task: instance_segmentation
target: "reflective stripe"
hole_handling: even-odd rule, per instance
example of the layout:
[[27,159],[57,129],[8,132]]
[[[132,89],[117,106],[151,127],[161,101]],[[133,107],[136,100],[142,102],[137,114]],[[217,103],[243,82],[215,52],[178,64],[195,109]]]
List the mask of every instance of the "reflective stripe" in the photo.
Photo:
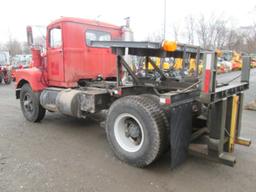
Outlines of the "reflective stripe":
[[206,70],[211,70],[212,58],[212,54],[207,54],[206,61]]
[[210,86],[211,76],[211,70],[205,70],[205,75],[204,79],[203,92],[208,93],[209,93]]
[[211,72],[212,58],[212,54],[207,54],[206,59],[205,75],[204,79],[203,92],[205,93],[209,93],[210,86],[211,80]]

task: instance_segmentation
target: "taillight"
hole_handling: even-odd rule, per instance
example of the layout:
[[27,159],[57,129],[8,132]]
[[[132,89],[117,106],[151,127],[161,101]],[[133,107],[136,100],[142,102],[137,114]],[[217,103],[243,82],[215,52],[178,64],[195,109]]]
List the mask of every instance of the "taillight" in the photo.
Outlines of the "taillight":
[[170,105],[171,103],[171,99],[169,98],[160,98],[160,103],[163,104]]
[[121,96],[122,94],[122,90],[120,89],[118,90],[114,90],[114,94],[117,95]]

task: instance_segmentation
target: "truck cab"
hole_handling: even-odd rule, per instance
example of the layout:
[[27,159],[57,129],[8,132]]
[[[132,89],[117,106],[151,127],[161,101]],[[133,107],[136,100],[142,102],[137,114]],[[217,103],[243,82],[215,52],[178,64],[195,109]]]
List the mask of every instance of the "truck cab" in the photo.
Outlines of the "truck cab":
[[[106,47],[99,47],[90,45],[90,41],[101,40],[99,41],[108,40],[122,40],[122,27],[119,27],[101,22],[92,20],[63,17],[49,24],[47,28],[46,41],[46,52],[44,53],[40,47],[32,47],[32,62],[36,69],[35,68],[24,70],[19,70],[16,76],[18,88],[22,86],[21,82],[28,81],[32,82],[32,90],[39,91],[48,86],[52,86],[70,88],[78,87],[78,80],[85,80],[100,78],[105,79],[111,79],[115,78],[116,70],[115,71],[116,59],[112,53],[110,48]],[[29,42],[33,43],[32,28],[29,28],[28,36]],[[35,81],[34,79],[41,75],[43,77],[41,81]]]

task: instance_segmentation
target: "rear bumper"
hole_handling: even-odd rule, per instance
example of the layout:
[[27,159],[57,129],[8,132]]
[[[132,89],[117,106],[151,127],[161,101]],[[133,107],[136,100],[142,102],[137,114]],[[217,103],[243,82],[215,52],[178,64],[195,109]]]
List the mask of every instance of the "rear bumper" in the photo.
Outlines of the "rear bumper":
[[[202,104],[204,108],[201,116],[194,118],[192,108],[194,100],[188,99],[189,97],[193,98],[191,94],[185,95],[179,100],[176,97],[176,102],[171,104],[170,109],[170,137],[171,159],[171,167],[173,168],[183,163],[189,154],[202,157],[217,162],[231,166],[235,166],[236,160],[234,153],[235,144],[238,144],[246,146],[250,146],[251,142],[250,139],[243,138],[240,136],[243,105],[244,90],[248,89],[248,83],[239,83],[239,84],[222,87],[216,89],[216,92],[208,95],[202,95],[198,102]],[[194,121],[203,121],[204,125],[201,127],[195,127]],[[175,100],[172,96],[171,100]]]
[[189,148],[191,154],[202,157],[222,163],[230,166],[234,166],[236,162],[236,159],[233,153],[234,152],[235,144],[238,144],[246,146],[250,146],[251,142],[250,139],[245,139],[240,136],[241,129],[241,125],[243,106],[243,101],[244,95],[243,90],[248,89],[248,84],[243,84],[243,83],[236,86],[227,86],[216,90],[216,93],[208,95],[208,102],[203,101],[204,105],[207,107],[207,111],[205,119],[205,125],[206,133],[201,136],[197,138],[196,142],[192,142]]

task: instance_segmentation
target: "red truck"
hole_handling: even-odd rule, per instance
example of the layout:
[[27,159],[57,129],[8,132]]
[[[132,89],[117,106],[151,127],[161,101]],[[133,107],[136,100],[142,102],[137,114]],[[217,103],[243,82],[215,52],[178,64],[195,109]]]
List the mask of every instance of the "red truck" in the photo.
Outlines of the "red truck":
[[[217,58],[215,52],[205,52],[197,46],[187,45],[168,41],[158,42],[146,42],[124,41],[124,36],[127,31],[127,27],[118,27],[113,25],[91,20],[64,17],[53,22],[47,27],[46,44],[46,52],[42,53],[41,49],[33,46],[33,32],[31,27],[27,28],[28,41],[31,46],[33,67],[28,69],[21,69],[16,72],[16,98],[20,100],[21,107],[23,114],[28,121],[39,122],[44,118],[46,111],[56,112],[80,118],[84,118],[104,110],[108,111],[104,122],[107,138],[114,153],[118,158],[132,165],[139,167],[144,167],[149,165],[159,158],[167,150],[171,150],[171,166],[175,167],[185,161],[189,152],[216,160],[229,165],[235,165],[235,158],[232,153],[235,143],[249,145],[251,141],[240,138],[242,107],[243,91],[248,89],[249,83],[248,70],[244,70],[243,78],[240,83],[216,85],[216,74]],[[164,70],[154,62],[154,57],[169,58],[183,58],[184,68],[179,76],[175,76],[172,68],[168,71]],[[196,70],[193,75],[186,75],[187,63],[191,57],[197,60],[197,67],[202,59],[206,63],[202,80]],[[126,55],[131,55],[139,59],[127,63]],[[148,70],[149,63],[153,66],[154,70]],[[143,62],[135,66],[137,61]],[[198,150],[202,146],[204,150]],[[246,63],[243,67],[247,69]]]

